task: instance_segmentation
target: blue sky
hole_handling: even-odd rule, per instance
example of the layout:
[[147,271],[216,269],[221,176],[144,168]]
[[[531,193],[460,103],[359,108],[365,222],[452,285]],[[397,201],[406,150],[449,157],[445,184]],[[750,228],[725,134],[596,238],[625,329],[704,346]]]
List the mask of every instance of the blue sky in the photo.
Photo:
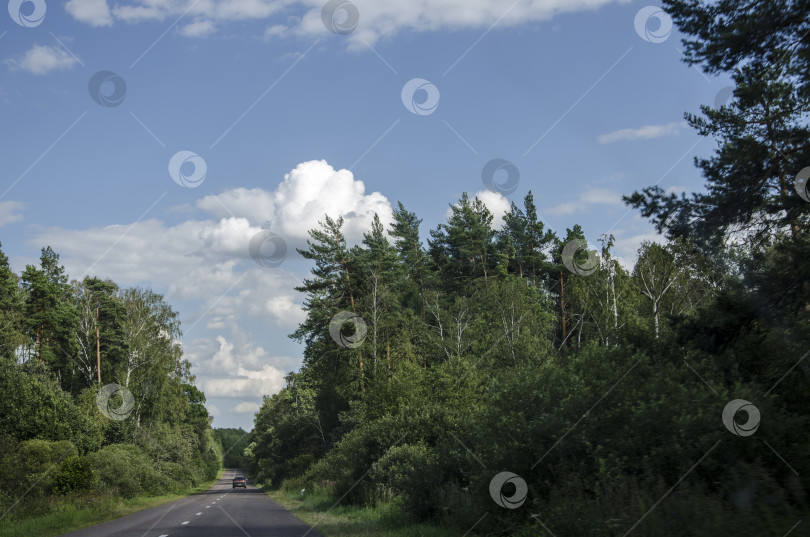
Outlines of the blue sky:
[[[309,268],[294,252],[324,213],[345,216],[348,239],[356,243],[375,211],[386,221],[397,200],[423,218],[422,237],[445,218],[448,208],[464,192],[478,195],[498,214],[532,190],[545,223],[561,234],[578,222],[594,244],[604,232],[617,236],[616,252],[629,264],[641,240],[656,238],[651,226],[621,203],[620,196],[655,183],[672,190],[698,190],[702,182],[692,158],[711,154],[713,141],[700,139],[683,122],[683,113],[713,102],[729,80],[707,76],[681,62],[680,37],[647,2],[596,0],[431,0],[418,6],[406,0],[351,1],[360,19],[348,34],[331,32],[322,19],[324,3],[319,0],[129,0],[119,3],[97,0],[11,2],[7,16],[0,14],[0,147],[0,240],[16,272],[37,260],[41,246],[51,245],[60,255],[72,279],[88,274],[111,278],[123,286],[145,285],[165,294],[184,319],[183,345],[218,426],[250,426],[262,395],[280,390],[286,372],[300,367],[302,347],[286,337],[303,317],[301,296],[293,290]],[[280,267],[261,267],[250,258],[247,245],[266,223],[285,240],[289,252]],[[520,173],[517,189],[506,196],[496,191],[506,172],[496,176],[495,190],[487,190],[481,178],[484,165],[496,157],[511,162]],[[189,189],[171,177],[168,162],[180,151],[194,152],[205,165],[205,176]],[[420,115],[407,110],[427,97],[424,88],[403,101],[402,88],[414,78],[424,79],[438,105]],[[110,71],[96,96],[102,103],[123,80],[121,103],[106,107],[92,99],[88,86],[99,71]],[[193,181],[200,169],[187,162],[179,170]],[[337,10],[333,21],[352,25],[345,11]]]

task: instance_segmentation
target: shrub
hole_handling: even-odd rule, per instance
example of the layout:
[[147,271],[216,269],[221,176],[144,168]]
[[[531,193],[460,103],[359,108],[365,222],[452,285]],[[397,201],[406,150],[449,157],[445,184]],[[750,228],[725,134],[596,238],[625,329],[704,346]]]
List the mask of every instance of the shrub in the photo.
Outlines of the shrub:
[[416,520],[424,520],[435,515],[435,510],[440,503],[437,499],[440,494],[440,472],[435,450],[420,442],[413,445],[405,445],[391,446],[380,459],[373,464],[369,477],[371,482],[376,483],[378,500],[387,501],[394,501],[401,497],[407,514]]
[[166,476],[157,471],[151,460],[136,446],[129,444],[113,444],[89,455],[93,468],[99,473],[99,484],[117,488],[121,495],[128,498],[143,494],[160,494],[172,489],[172,483]]
[[54,475],[53,482],[54,492],[59,493],[66,493],[75,490],[89,490],[93,488],[98,478],[88,457],[74,456],[66,457],[62,462],[61,467],[58,473]]
[[77,449],[70,441],[53,442],[45,440],[28,440],[19,444],[16,453],[8,459],[11,465],[7,479],[12,491],[28,491],[29,496],[37,497],[51,493],[53,488],[53,477],[60,467],[64,458],[77,455]]

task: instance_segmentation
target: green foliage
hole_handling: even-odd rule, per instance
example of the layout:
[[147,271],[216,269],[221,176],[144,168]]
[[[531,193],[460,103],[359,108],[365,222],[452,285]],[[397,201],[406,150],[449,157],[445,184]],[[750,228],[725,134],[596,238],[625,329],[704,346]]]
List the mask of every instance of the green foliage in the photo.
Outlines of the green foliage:
[[[11,272],[6,256],[0,251],[0,450],[0,508],[7,509],[31,503],[19,500],[25,495],[55,509],[79,495],[97,492],[103,497],[153,495],[182,492],[213,478],[222,466],[222,448],[211,429],[204,394],[195,387],[189,362],[181,357],[179,316],[158,294],[142,289],[121,289],[114,282],[90,277],[70,283],[56,253],[49,247],[43,248],[39,267],[28,265],[19,277]],[[133,394],[135,405],[121,420],[102,414],[96,399],[103,384],[116,383]],[[121,406],[120,394],[111,399],[110,407]]]
[[149,457],[136,446],[131,444],[112,444],[88,455],[93,467],[99,477],[99,487],[115,487],[123,497],[130,498],[144,494],[155,495],[164,493],[175,489],[175,482],[167,475],[159,471]]
[[72,456],[66,458],[62,461],[61,468],[53,477],[53,482],[54,492],[59,493],[65,493],[76,490],[89,490],[94,487],[98,478],[88,457]]
[[413,520],[425,520],[436,514],[438,506],[442,505],[441,499],[442,483],[437,482],[440,467],[436,450],[421,442],[416,444],[410,444],[391,446],[378,460],[373,463],[369,478],[375,485],[374,496],[378,502],[400,500],[405,507],[407,513]]
[[6,450],[2,457],[3,466],[0,470],[0,482],[5,490],[13,497],[18,497],[25,493],[32,497],[39,497],[52,493],[54,486],[54,476],[58,474],[64,460],[77,454],[77,448],[69,441],[27,440],[19,443],[6,436],[3,443]]
[[83,454],[100,446],[101,438],[98,428],[73,402],[71,398],[52,380],[48,378],[46,371],[29,368],[29,372],[22,366],[6,361],[0,361],[0,391],[3,395],[0,399],[0,430],[20,440],[37,438],[57,441],[63,439],[73,442]]

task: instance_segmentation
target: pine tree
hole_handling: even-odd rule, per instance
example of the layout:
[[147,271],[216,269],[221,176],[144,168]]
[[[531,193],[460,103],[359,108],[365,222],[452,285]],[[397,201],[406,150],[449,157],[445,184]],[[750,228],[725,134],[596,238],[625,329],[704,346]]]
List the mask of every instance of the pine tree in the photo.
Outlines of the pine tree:
[[537,211],[531,190],[524,199],[524,209],[520,209],[513,201],[510,212],[505,214],[503,228],[498,233],[498,241],[501,250],[505,252],[509,259],[508,268],[510,273],[515,274],[522,278],[527,278],[533,285],[537,285],[548,269],[548,259],[545,252],[554,242],[556,236],[552,230],[545,230],[544,222],[538,220]]
[[[364,380],[363,361],[358,346],[355,351],[343,348],[333,341],[329,331],[329,325],[334,315],[343,310],[356,313],[356,309],[352,271],[357,266],[346,244],[346,240],[342,230],[344,218],[333,219],[327,215],[320,224],[320,229],[309,230],[308,250],[297,249],[305,259],[313,261],[312,278],[305,279],[303,285],[296,287],[297,291],[307,293],[303,308],[307,311],[307,318],[290,336],[294,341],[305,342],[304,361],[309,377],[307,381],[317,386],[319,397],[317,403],[324,416],[324,429],[329,430],[338,424],[338,413],[348,408],[348,401],[354,398],[357,392],[362,390]],[[350,356],[355,356],[359,363],[353,365]]]
[[666,0],[665,4],[682,31],[687,34],[685,58],[688,63],[701,65],[707,73],[729,72],[735,84],[732,101],[718,109],[702,106],[702,117],[686,113],[685,117],[701,136],[711,136],[719,142],[713,157],[695,160],[706,180],[706,192],[676,195],[655,185],[625,197],[625,201],[654,222],[659,232],[666,232],[670,238],[687,238],[712,251],[719,251],[730,235],[756,246],[765,246],[777,235],[788,234],[794,242],[799,240],[810,218],[810,205],[796,193],[796,175],[810,163],[810,129],[807,124],[807,112],[810,107],[810,76],[808,70],[810,43],[806,27],[810,6],[805,2],[734,2],[727,0],[711,3],[694,0]]
[[52,366],[59,376],[70,370],[77,350],[74,335],[77,324],[77,312],[72,300],[70,287],[64,269],[59,263],[59,256],[50,247],[42,248],[39,269],[31,265],[27,265],[21,276],[22,285],[25,296],[23,330],[28,339],[27,357]]
[[496,265],[497,257],[494,241],[495,233],[491,225],[493,216],[481,200],[477,198],[470,200],[467,193],[463,193],[458,203],[450,206],[451,214],[446,224],[439,224],[437,229],[430,231],[432,240],[428,240],[431,257],[443,281],[446,292],[453,293],[467,289],[468,285],[480,278],[486,283],[489,274]]
[[398,208],[393,211],[394,222],[390,234],[395,240],[394,245],[399,255],[401,262],[405,265],[407,277],[400,283],[405,302],[415,309],[418,307],[424,323],[426,314],[425,309],[425,294],[427,265],[423,248],[420,240],[419,227],[422,221],[416,217],[415,213],[407,211],[401,202],[398,202]]

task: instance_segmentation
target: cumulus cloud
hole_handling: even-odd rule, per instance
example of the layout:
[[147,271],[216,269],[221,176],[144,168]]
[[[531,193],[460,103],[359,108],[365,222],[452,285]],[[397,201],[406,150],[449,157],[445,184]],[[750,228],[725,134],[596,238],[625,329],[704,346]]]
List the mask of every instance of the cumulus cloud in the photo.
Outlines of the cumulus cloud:
[[618,141],[644,139],[652,139],[667,136],[676,135],[687,125],[683,122],[673,122],[665,125],[649,125],[638,128],[629,128],[618,130],[605,134],[597,136],[597,141],[601,144],[610,144]]
[[21,56],[11,58],[7,58],[4,62],[12,71],[21,70],[25,71],[38,75],[43,75],[55,70],[64,70],[72,68],[79,61],[61,48],[49,46],[35,45]]
[[250,342],[235,343],[220,335],[213,338],[200,338],[184,346],[184,355],[193,365],[193,371],[207,397],[244,398],[256,398],[277,393],[285,384],[284,378],[286,374],[283,368],[296,360],[290,357],[272,356],[262,347]]
[[97,27],[113,25],[113,18],[109,7],[106,0],[69,0],[65,5],[65,10],[77,20],[91,25]]
[[259,371],[250,371],[239,368],[235,376],[205,379],[202,382],[204,394],[211,397],[226,397],[235,398],[258,397],[278,393],[285,384],[283,372],[268,365]]
[[350,242],[358,242],[370,226],[374,213],[378,214],[384,226],[393,222],[391,202],[378,191],[366,195],[364,182],[354,179],[353,173],[345,169],[336,170],[324,160],[315,160],[299,164],[285,176],[281,184],[272,192],[259,189],[234,189],[217,196],[207,196],[197,202],[197,206],[220,218],[230,214],[239,214],[247,218],[252,225],[259,226],[267,222],[272,230],[287,238],[303,240],[308,238],[308,230],[318,228],[326,213],[333,218],[344,216],[344,233]]
[[22,214],[20,212],[25,206],[25,204],[21,202],[11,201],[0,201],[0,228],[7,224],[23,220]]
[[[511,0],[433,0],[429,2],[414,2],[407,0],[352,0],[360,15],[361,24],[350,37],[350,43],[359,48],[365,42],[374,42],[383,36],[390,37],[404,31],[427,31],[488,28],[497,20],[500,28],[548,20],[555,15],[595,9],[610,3],[625,3],[630,0],[537,0],[530,2],[515,2]],[[190,6],[185,0],[130,0],[116,4],[111,13],[114,18],[125,22],[160,21],[185,15],[202,22],[219,23],[231,21],[276,19],[269,27],[266,35],[278,35],[289,33],[305,36],[324,35],[327,31],[322,22],[323,0],[202,0]],[[85,8],[68,10],[77,19],[86,22],[105,20],[100,13],[110,13],[105,0],[72,0],[69,2]],[[277,24],[282,20],[286,25]]]
[[[156,218],[128,225],[113,225],[82,230],[48,228],[32,242],[58,245],[72,275],[95,274],[126,283],[149,281],[167,286],[171,295],[181,299],[219,296],[243,277],[242,285],[255,285],[257,297],[262,295],[258,287],[278,294],[272,299],[266,296],[265,310],[287,315],[291,312],[291,302],[279,294],[282,285],[292,288],[294,281],[283,265],[272,272],[252,262],[248,248],[251,240],[269,222],[271,230],[283,236],[287,243],[288,256],[295,256],[294,248],[305,244],[308,229],[316,228],[325,215],[344,217],[344,232],[348,240],[358,242],[369,228],[374,214],[378,213],[383,224],[392,223],[392,208],[387,198],[378,192],[366,194],[364,184],[346,170],[336,170],[323,160],[301,163],[285,176],[281,184],[274,190],[236,188],[216,196],[210,195],[198,200],[195,206],[207,213],[208,219],[189,219],[171,227]],[[248,269],[240,268],[242,262],[249,262]],[[238,292],[245,287],[233,287]]]

